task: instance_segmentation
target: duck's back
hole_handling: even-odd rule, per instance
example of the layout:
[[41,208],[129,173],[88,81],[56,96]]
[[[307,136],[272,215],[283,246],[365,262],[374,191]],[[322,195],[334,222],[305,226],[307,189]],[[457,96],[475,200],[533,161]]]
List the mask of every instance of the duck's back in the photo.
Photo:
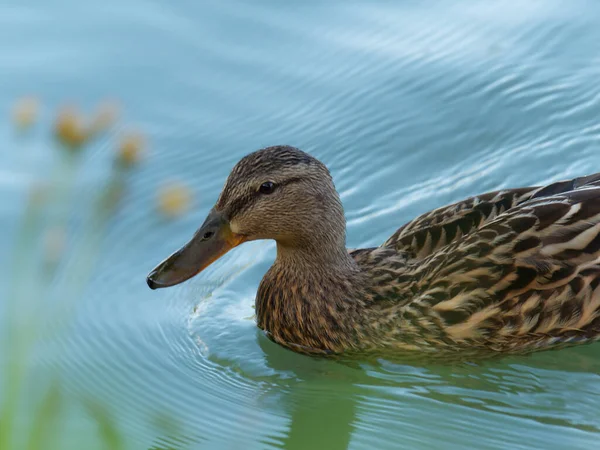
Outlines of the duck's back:
[[483,347],[497,351],[520,351],[593,340],[600,336],[600,175],[596,174],[542,187],[525,188],[488,193],[424,214],[401,228],[379,248],[355,253],[355,260],[372,275],[374,297],[379,299],[375,307],[382,310],[382,316],[397,321],[396,340],[413,344],[417,347]]

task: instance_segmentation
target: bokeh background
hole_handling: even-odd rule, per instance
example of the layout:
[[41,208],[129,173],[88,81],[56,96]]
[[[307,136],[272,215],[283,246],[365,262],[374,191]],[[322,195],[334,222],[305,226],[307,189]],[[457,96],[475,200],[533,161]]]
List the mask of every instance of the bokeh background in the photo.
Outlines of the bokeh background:
[[244,154],[267,145],[290,144],[311,152],[330,167],[346,208],[349,247],[376,246],[418,213],[488,190],[538,184],[600,171],[600,3],[592,0],[432,1],[343,0],[277,1],[132,0],[93,2],[71,0],[0,0],[0,247],[0,449],[269,449],[596,448],[600,438],[600,348],[596,345],[482,363],[448,366],[384,361],[344,364],[292,354],[270,342],[255,328],[253,305],[257,285],[274,258],[274,245],[266,241],[244,244],[188,284],[153,293],[144,283],[147,272],[190,237],[216,199],[229,170]]

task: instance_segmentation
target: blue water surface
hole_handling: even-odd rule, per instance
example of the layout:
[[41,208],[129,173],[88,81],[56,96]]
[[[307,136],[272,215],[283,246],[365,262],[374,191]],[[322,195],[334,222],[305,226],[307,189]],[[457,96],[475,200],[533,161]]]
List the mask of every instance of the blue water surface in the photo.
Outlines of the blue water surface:
[[[17,137],[8,119],[0,127],[0,240],[5,268],[11,267],[13,246],[31,186],[48,174],[55,153],[47,134],[54,110],[69,100],[90,110],[100,99],[117,98],[128,122],[146,134],[149,148],[142,164],[132,172],[119,210],[102,232],[88,281],[77,270],[81,262],[65,260],[56,284],[71,287],[81,284],[79,300],[71,306],[68,330],[44,342],[30,366],[35,377],[57,372],[70,396],[103,402],[130,448],[289,449],[532,449],[597,448],[600,437],[600,346],[594,345],[490,362],[447,366],[378,361],[351,365],[312,359],[280,349],[255,329],[253,303],[259,281],[274,259],[275,249],[270,241],[244,244],[189,283],[153,293],[144,282],[150,269],[189,238],[211,208],[232,166],[246,153],[268,145],[291,144],[312,153],[330,167],[346,209],[349,247],[376,246],[416,215],[477,193],[508,187],[534,185],[600,171],[600,3],[591,0],[433,1],[340,0],[280,1],[133,0],[90,2],[75,0],[0,0],[0,104],[8,117],[12,101],[24,95],[39,96],[44,108],[40,126],[27,141]],[[83,246],[76,232],[85,226],[87,199],[100,191],[110,173],[108,140],[91,147],[76,178],[75,206],[70,222],[74,249]],[[194,197],[192,212],[175,220],[163,220],[155,211],[157,189],[170,179],[189,185]],[[85,410],[75,406],[68,414],[68,435],[96,441],[97,431]],[[39,315],[53,315],[50,303],[36,309]],[[5,287],[13,279],[5,272],[0,279]]]

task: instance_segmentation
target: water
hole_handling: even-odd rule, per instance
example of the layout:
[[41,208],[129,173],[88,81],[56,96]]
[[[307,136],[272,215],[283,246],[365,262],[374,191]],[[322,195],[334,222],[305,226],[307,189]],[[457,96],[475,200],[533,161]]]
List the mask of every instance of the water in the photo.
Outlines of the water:
[[[9,105],[19,95],[37,93],[50,111],[67,98],[89,105],[109,95],[125,104],[127,117],[149,135],[151,156],[133,175],[123,206],[108,228],[91,282],[76,307],[70,331],[43,345],[31,368],[41,378],[56,366],[70,395],[105,401],[131,448],[409,448],[509,448],[530,449],[595,448],[600,437],[600,347],[595,345],[459,367],[382,362],[351,365],[312,359],[282,350],[259,333],[253,320],[253,300],[260,279],[275,257],[272,242],[246,243],[189,283],[167,290],[149,291],[144,277],[155,264],[187,240],[212,206],[231,167],[242,155],[266,145],[291,144],[313,153],[330,167],[346,208],[349,247],[377,246],[413,216],[467,196],[499,188],[538,184],[599,171],[600,111],[600,3],[592,1],[424,2],[357,1],[255,2],[158,1],[84,2],[73,0],[0,1],[0,104]],[[0,129],[3,162],[0,168],[0,244],[7,249],[23,212],[24,195],[34,179],[44,173],[48,158],[44,145],[32,145],[27,152],[13,151],[15,139],[6,122]],[[172,222],[161,220],[153,210],[156,188],[170,178],[191,184],[196,200],[192,213]],[[78,182],[82,193],[96,191],[107,171],[101,161],[108,148],[98,145]],[[75,407],[69,417],[69,433],[95,436],[84,413]]]

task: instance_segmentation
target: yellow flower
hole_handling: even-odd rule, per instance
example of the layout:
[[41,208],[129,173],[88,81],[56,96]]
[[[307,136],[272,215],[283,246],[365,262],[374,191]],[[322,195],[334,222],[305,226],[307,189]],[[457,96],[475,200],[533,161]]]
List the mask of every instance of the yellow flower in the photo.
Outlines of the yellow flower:
[[119,144],[117,152],[117,162],[124,167],[129,167],[133,166],[139,162],[143,154],[144,140],[141,134],[135,133],[130,133],[124,136],[123,136]]
[[83,117],[79,111],[73,107],[68,107],[62,109],[59,113],[55,122],[55,136],[62,144],[71,149],[77,149],[83,145],[88,140],[90,135],[85,126]]
[[192,197],[190,189],[186,186],[180,183],[174,182],[170,182],[170,183],[161,187],[158,192],[158,208],[160,213],[170,218],[176,217],[182,214],[188,210],[191,204]]

